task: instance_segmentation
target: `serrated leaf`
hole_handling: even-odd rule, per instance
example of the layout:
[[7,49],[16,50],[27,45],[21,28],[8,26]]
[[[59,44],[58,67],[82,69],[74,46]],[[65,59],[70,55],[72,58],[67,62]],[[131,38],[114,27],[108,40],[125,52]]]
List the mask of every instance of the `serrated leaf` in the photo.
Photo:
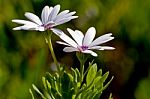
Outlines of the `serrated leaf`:
[[96,75],[97,71],[97,64],[93,64],[89,70],[86,77],[86,82],[87,86],[92,82]]

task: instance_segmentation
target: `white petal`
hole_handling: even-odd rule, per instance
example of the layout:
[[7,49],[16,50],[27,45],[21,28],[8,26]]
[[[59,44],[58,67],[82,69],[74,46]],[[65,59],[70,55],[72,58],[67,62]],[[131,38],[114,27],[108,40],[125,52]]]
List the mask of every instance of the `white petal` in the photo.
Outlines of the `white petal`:
[[109,41],[115,38],[110,36],[113,34],[110,33],[108,34],[106,34],[99,37],[93,41],[90,45],[91,46],[99,45]]
[[61,30],[56,28],[51,28],[51,29],[55,34],[59,36],[60,35],[65,33]]
[[100,46],[102,47],[98,50],[114,50],[116,48],[112,47],[106,46]]
[[56,41],[56,43],[68,46],[72,46],[64,42],[58,41]]
[[93,46],[88,48],[89,49],[96,49],[98,50],[102,47],[100,46]]
[[67,22],[71,20],[69,19],[62,19],[61,21],[57,22],[54,23],[56,24],[52,26],[56,26]]
[[91,55],[96,57],[97,56],[98,56],[96,53],[90,50],[86,50],[81,52],[86,53],[91,54]]
[[56,26],[67,22],[75,18],[78,18],[78,16],[71,16],[71,17],[60,19],[62,20],[56,21],[55,20],[55,25],[53,26]]
[[82,32],[78,31],[79,30],[74,31],[68,28],[67,29],[68,31],[75,41],[76,41],[78,45],[82,46],[82,41],[84,36]]
[[71,12],[65,15],[64,17],[69,17],[75,14],[77,12],[74,11],[72,12]]
[[21,26],[13,28],[13,30],[38,30],[38,26],[28,25],[24,25],[22,26]]
[[51,12],[49,16],[49,20],[48,18],[49,21],[53,21],[56,17],[60,9],[60,5],[56,5]]
[[75,41],[73,41],[70,37],[63,33],[64,34],[59,35],[60,38],[67,43],[76,48],[77,48],[78,45],[77,45]]
[[33,22],[24,20],[15,19],[11,21],[19,24],[20,24],[33,25],[38,25]]
[[70,10],[65,10],[63,11],[56,16],[55,21],[63,18],[63,16],[67,14],[69,11]]
[[72,52],[77,51],[79,50],[73,47],[66,47],[62,50],[65,52]]
[[87,31],[86,33],[83,41],[83,45],[87,45],[86,46],[90,45],[94,38],[96,33],[96,31],[94,27],[90,27]]
[[60,13],[62,15],[58,15],[56,19],[55,18],[55,22],[59,22],[61,20],[65,18],[72,17],[72,14],[73,16],[76,12],[75,11],[73,12],[68,13],[69,11],[70,10],[66,10],[66,12],[62,14]]
[[43,27],[39,27],[38,30],[42,32],[43,31],[45,31],[45,28]]
[[38,16],[36,16],[36,15],[32,13],[26,12],[25,15],[28,19],[38,24],[38,25],[42,25],[42,23]]
[[48,22],[44,24],[51,27],[54,27],[55,23],[56,22],[51,21],[48,21]]
[[51,11],[49,10],[52,9],[50,10],[54,9],[52,8],[53,7],[49,8],[49,6],[45,6],[42,11],[41,17],[43,25],[44,24],[48,21],[48,18]]

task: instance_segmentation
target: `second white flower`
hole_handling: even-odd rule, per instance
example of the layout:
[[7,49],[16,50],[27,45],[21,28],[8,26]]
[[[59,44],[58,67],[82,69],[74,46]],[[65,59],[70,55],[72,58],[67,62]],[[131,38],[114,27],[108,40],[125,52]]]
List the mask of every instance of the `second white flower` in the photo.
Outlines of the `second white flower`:
[[94,56],[97,56],[97,54],[91,50],[111,50],[115,49],[114,47],[104,46],[100,46],[100,44],[102,44],[111,40],[115,38],[113,36],[112,38],[112,33],[109,33],[101,36],[94,40],[94,39],[96,32],[95,28],[94,27],[90,27],[87,31],[84,37],[83,33],[81,31],[77,30],[74,31],[68,28],[67,27],[67,31],[71,34],[70,35],[73,37],[71,38],[64,33],[58,36],[65,42],[59,41],[57,41],[57,43],[62,44],[67,46],[69,47],[66,47],[62,50],[66,52],[71,52],[78,51],[84,53],[90,54]]

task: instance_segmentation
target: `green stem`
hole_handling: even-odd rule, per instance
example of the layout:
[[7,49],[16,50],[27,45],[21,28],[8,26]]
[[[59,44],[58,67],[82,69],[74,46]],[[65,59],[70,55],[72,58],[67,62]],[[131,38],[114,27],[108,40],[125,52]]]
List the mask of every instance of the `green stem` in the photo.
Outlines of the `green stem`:
[[59,65],[56,57],[53,49],[51,38],[52,33],[47,32],[47,35],[46,36],[44,35],[46,42],[48,45],[50,51],[55,64],[56,64],[58,72],[60,73],[60,65]]
[[[81,77],[80,81],[82,85],[84,73],[84,59],[80,61],[80,67]],[[83,56],[83,55],[82,54],[82,56]]]
[[54,52],[51,40],[51,36],[48,40],[48,45],[53,59],[55,64],[58,66],[58,63]]
[[80,80],[81,85],[82,84],[84,75],[84,65],[85,61],[86,61],[83,53],[77,52],[76,54],[78,59],[80,62],[80,76],[81,74]]

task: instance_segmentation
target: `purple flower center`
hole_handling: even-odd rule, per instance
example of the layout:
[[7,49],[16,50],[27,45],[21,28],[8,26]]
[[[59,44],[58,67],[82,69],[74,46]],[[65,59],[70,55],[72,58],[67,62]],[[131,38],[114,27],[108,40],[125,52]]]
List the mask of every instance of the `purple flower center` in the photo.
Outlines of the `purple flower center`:
[[88,49],[88,46],[83,46],[85,45],[79,47],[80,52],[81,51],[84,51]]
[[53,23],[50,23],[41,25],[42,26],[46,29],[50,29],[54,26],[51,26],[55,24]]

